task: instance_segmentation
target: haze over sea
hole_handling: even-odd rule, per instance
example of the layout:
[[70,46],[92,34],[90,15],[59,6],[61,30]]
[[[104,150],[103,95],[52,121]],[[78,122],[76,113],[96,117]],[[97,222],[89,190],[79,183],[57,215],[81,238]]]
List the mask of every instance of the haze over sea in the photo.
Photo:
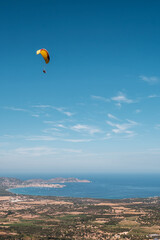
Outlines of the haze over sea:
[[62,188],[35,188],[37,187],[23,188],[11,189],[10,191],[17,194],[33,195],[52,196],[58,196],[88,198],[99,198],[112,199],[135,198],[140,198],[160,196],[160,174],[75,174],[77,175],[72,174],[68,175],[69,174],[46,174],[22,175],[18,174],[13,176],[13,173],[11,177],[16,177],[24,180],[36,178],[48,179],[56,177],[75,177],[81,179],[86,179],[92,181],[89,183],[65,183],[66,187]]

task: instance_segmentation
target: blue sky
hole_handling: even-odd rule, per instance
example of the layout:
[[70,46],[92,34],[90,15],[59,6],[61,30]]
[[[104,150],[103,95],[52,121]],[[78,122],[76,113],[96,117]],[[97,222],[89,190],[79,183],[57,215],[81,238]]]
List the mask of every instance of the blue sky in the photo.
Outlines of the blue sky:
[[[85,172],[160,172],[160,74],[160,1],[131,1],[105,1],[99,0],[75,1],[55,0],[11,1],[7,0],[0,3],[1,46],[0,99],[0,158],[1,172]],[[45,66],[47,74],[43,74],[44,61],[40,55],[36,56],[36,51],[41,48],[45,48],[49,51],[51,60],[49,64]]]

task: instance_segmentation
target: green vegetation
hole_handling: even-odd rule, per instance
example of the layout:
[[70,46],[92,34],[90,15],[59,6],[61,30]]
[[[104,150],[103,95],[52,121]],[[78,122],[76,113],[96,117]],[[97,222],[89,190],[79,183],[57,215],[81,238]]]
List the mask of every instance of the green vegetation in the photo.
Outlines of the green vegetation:
[[[6,192],[6,187],[1,185],[0,188],[0,240],[47,240],[51,239],[62,240],[92,240],[96,239],[105,240],[125,240],[141,240],[154,239],[154,236],[160,236],[160,198],[136,199],[114,200],[86,199],[82,199],[59,197],[49,197],[16,195]],[[10,182],[7,178],[0,183],[10,184]]]

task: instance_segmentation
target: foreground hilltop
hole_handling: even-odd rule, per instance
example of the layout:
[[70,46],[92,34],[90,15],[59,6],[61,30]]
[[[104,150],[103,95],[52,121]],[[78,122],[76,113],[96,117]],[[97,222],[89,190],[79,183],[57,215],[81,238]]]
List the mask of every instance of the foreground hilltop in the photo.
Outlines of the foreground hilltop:
[[60,240],[121,240],[139,240],[160,239],[160,216],[159,212],[160,206],[160,198],[136,199],[116,200],[86,199],[54,197],[28,196],[17,195],[13,196],[0,196],[0,240],[47,240],[51,239]]

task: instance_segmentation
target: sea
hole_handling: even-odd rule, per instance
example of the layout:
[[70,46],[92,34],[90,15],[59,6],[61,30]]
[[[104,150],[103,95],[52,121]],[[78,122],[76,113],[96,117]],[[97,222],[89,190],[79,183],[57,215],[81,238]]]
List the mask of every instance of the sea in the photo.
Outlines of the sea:
[[34,174],[22,174],[13,175],[13,174],[7,177],[16,177],[23,180],[31,179],[36,178],[48,179],[56,177],[74,177],[76,178],[90,180],[90,183],[65,183],[65,188],[49,188],[33,187],[25,188],[9,189],[12,193],[28,195],[51,196],[73,197],[80,198],[87,198],[110,199],[119,199],[134,198],[138,198],[155,197],[160,196],[160,174],[101,174],[97,174],[92,174]]

